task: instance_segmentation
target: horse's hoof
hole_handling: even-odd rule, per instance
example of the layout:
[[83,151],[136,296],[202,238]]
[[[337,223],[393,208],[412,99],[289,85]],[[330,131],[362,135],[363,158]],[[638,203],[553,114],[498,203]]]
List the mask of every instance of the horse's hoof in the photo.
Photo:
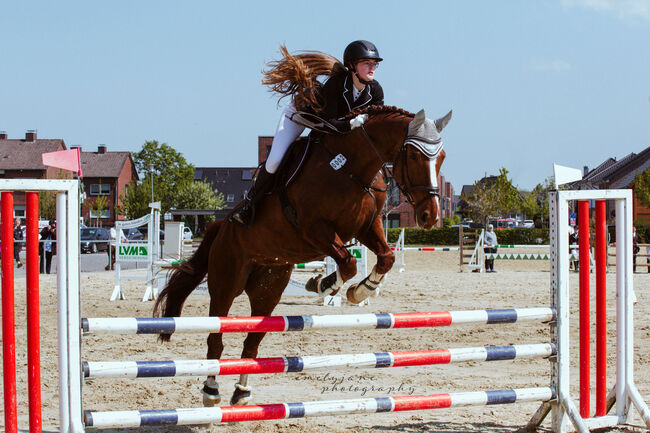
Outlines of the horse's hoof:
[[246,405],[250,402],[252,393],[250,388],[238,384],[235,385],[235,390],[231,399],[230,402],[231,405],[236,406]]
[[202,390],[203,398],[203,407],[213,407],[218,405],[221,401],[221,395],[220,397],[218,386],[210,386],[205,382]]
[[318,284],[321,278],[322,278],[322,274],[320,274],[315,277],[310,278],[305,285],[305,289],[310,292],[313,292],[319,294],[318,289]]
[[376,295],[377,289],[372,289],[363,283],[360,288],[360,283],[354,284],[349,287],[346,293],[346,297],[349,302],[356,305],[364,301],[370,297],[375,297]]
[[355,292],[358,286],[358,284],[352,284],[348,289],[346,293],[346,297],[349,302],[353,304],[357,304],[361,303],[364,299],[358,300],[355,297]]

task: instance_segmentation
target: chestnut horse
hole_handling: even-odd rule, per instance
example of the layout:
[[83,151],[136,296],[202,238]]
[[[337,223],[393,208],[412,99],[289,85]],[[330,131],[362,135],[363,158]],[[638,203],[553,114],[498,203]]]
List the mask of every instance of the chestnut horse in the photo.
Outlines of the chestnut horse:
[[[416,116],[396,107],[370,107],[350,114],[350,118],[364,112],[369,115],[365,125],[345,135],[324,135],[312,149],[296,179],[287,187],[287,195],[296,212],[297,227],[290,223],[283,213],[281,201],[277,193],[266,196],[258,207],[255,222],[248,228],[223,220],[214,223],[209,227],[201,244],[191,259],[172,271],[169,281],[156,300],[153,314],[168,317],[180,316],[184,301],[206,275],[210,297],[209,316],[227,316],[234,299],[245,291],[249,298],[252,316],[269,316],[274,311],[291,276],[294,264],[332,257],[338,265],[338,270],[324,278],[314,277],[307,284],[307,289],[323,295],[336,293],[356,272],[356,260],[344,246],[354,237],[377,255],[377,262],[369,276],[346,291],[349,302],[358,303],[371,296],[393,265],[395,257],[385,238],[380,215],[386,197],[384,180],[379,169],[392,162],[394,179],[415,210],[416,222],[421,228],[429,229],[437,222],[439,210],[439,189],[437,181],[441,165],[445,157],[440,133],[451,117],[451,112],[436,121],[426,119],[422,109]],[[208,376],[203,389],[203,401],[206,406],[215,406],[221,400],[215,376]],[[265,333],[249,333],[244,342],[241,358],[255,358]],[[251,396],[247,375],[241,375],[230,404],[247,404]],[[219,359],[223,349],[221,333],[211,333],[208,338],[207,359]],[[169,340],[170,334],[162,334],[160,340]]]

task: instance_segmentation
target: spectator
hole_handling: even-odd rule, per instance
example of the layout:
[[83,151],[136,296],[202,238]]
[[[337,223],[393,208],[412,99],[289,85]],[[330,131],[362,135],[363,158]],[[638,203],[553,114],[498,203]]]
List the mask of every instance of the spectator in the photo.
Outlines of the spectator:
[[633,225],[633,235],[632,239],[633,247],[633,273],[636,272],[636,261],[637,255],[640,251],[640,247],[639,244],[641,240],[639,234],[637,234],[635,225],[634,227]]
[[[484,235],[484,252],[488,254],[497,252],[496,244],[498,244],[496,234],[493,229],[493,225],[488,223],[488,228]],[[485,259],[485,265],[486,273],[492,273],[496,272],[494,269],[494,259]]]
[[[115,227],[111,227],[109,231],[110,233],[110,246],[107,250],[108,259],[108,263],[105,268],[106,271],[110,270],[114,270],[114,267],[116,259],[116,242],[117,235]],[[124,230],[120,230],[121,243],[125,243],[129,241],[124,234]]]
[[579,260],[577,259],[579,256],[579,250],[578,246],[579,242],[579,229],[577,225],[573,226],[573,233],[569,235],[570,254],[576,258],[574,260],[570,260],[573,266],[574,273],[579,271]]
[[40,265],[39,267],[40,273],[45,273],[50,274],[51,270],[52,256],[56,254],[56,222],[53,220],[49,220],[49,225],[43,228],[40,233],[41,242],[39,245],[40,261]]
[[21,218],[16,218],[14,222],[14,226],[13,235],[14,241],[19,241],[14,243],[14,258],[17,263],[17,268],[21,268],[23,265],[20,259],[20,253],[22,249],[23,234],[21,226]]

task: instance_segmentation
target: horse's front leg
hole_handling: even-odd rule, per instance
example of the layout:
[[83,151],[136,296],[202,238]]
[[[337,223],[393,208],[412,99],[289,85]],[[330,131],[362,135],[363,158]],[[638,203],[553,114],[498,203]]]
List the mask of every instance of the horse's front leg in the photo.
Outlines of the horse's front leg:
[[382,224],[380,218],[376,218],[370,229],[358,237],[358,240],[372,251],[377,257],[377,262],[370,274],[359,283],[351,285],[347,291],[346,296],[350,303],[358,304],[370,297],[376,296],[378,287],[384,279],[385,274],[389,272],[393,265],[395,260],[395,255],[387,243],[384,234]]
[[334,259],[338,267],[336,271],[324,278],[320,275],[309,279],[305,287],[307,291],[315,292],[321,296],[334,295],[342,288],[343,284],[354,276],[357,271],[356,258],[345,248],[344,244],[336,232],[332,229],[322,224],[316,232],[311,231],[311,237],[316,240],[311,242],[318,248]]

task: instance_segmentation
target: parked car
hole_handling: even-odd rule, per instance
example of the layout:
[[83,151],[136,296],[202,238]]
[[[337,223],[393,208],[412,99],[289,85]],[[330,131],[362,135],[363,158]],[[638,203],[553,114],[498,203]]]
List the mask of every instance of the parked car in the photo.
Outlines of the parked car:
[[[143,234],[145,240],[148,239],[148,226],[144,226],[137,229]],[[159,230],[160,240],[164,240],[164,236],[165,234],[164,230],[161,229]]]
[[142,232],[137,228],[132,228],[128,229],[123,229],[123,232],[126,237],[129,241],[139,241],[144,240],[144,236]]
[[535,225],[533,220],[524,220],[522,224],[522,227],[525,228],[535,228]]
[[193,237],[193,233],[191,229],[189,227],[185,226],[184,228],[183,235],[183,239],[186,240],[191,240]]
[[95,253],[99,251],[106,251],[108,248],[110,238],[110,234],[107,229],[99,227],[95,227],[93,228],[83,228],[80,230],[81,248],[81,253]]

